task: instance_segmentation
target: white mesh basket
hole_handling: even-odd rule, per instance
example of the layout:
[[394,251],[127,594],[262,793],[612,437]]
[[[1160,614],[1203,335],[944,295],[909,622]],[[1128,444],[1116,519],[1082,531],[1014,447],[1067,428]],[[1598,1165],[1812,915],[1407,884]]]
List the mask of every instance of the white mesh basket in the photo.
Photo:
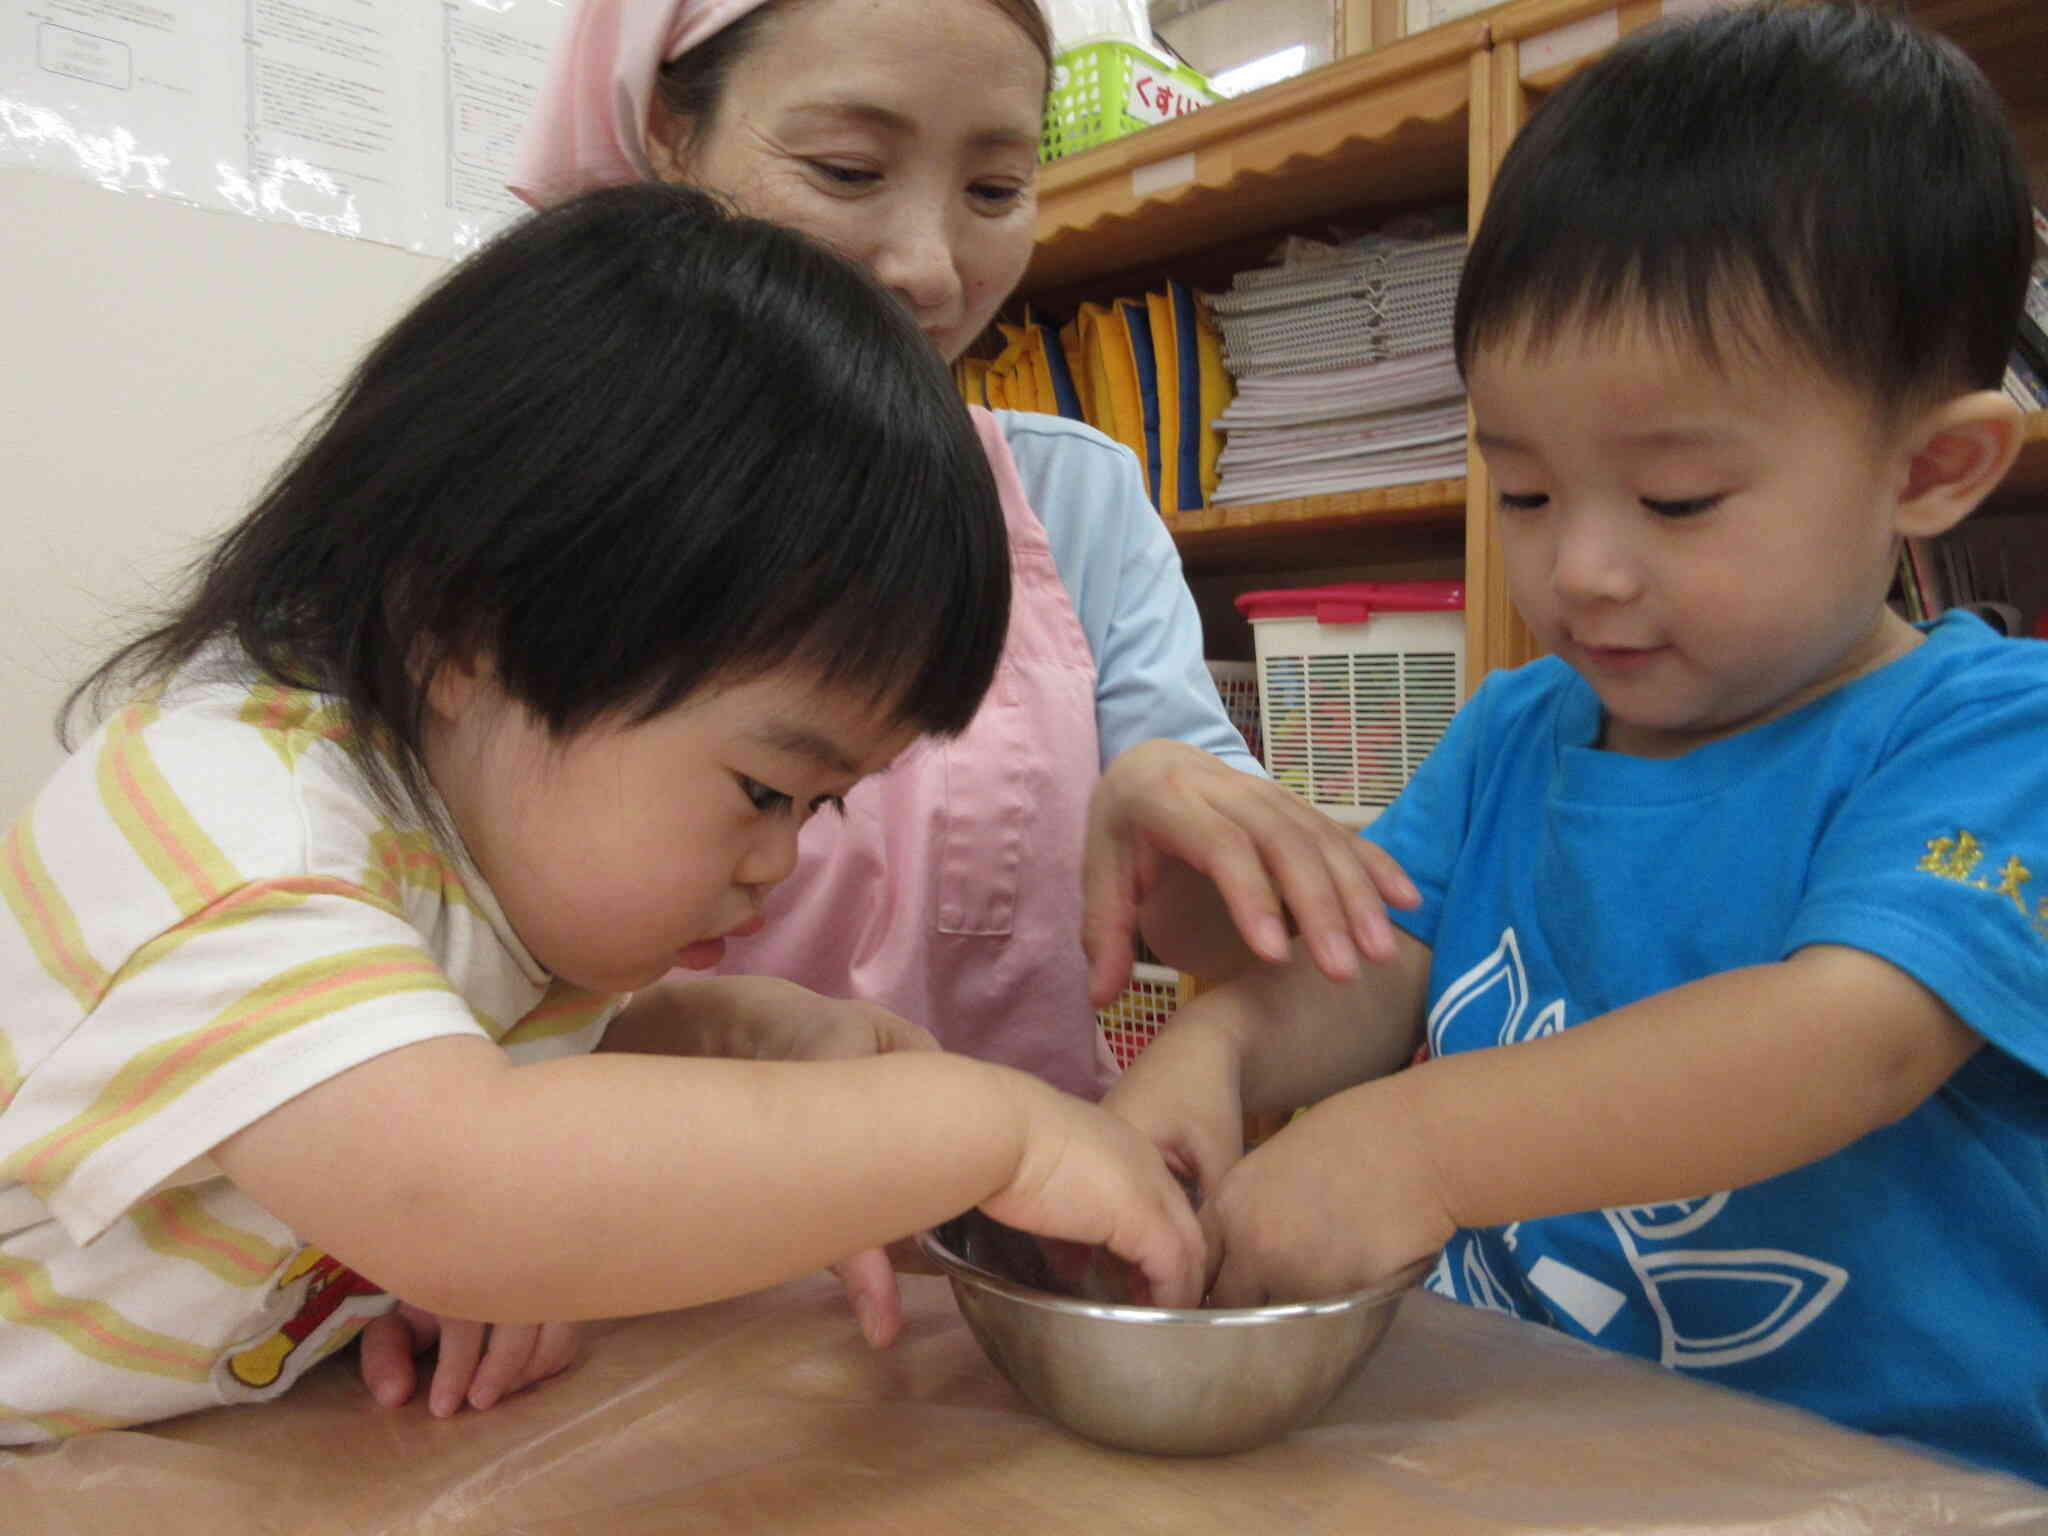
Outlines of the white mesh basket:
[[1253,662],[1210,660],[1207,664],[1229,719],[1242,734],[1253,757],[1263,763],[1260,727],[1257,665]]
[[1186,979],[1177,969],[1143,961],[1136,963],[1124,991],[1107,1007],[1098,1011],[1097,1020],[1104,1039],[1119,1068],[1126,1068],[1185,999]]
[[1460,583],[1420,582],[1346,585],[1245,594],[1237,600],[1254,627],[1265,765],[1273,777],[1345,824],[1363,827],[1394,799],[1443,734],[1464,695],[1463,597]]

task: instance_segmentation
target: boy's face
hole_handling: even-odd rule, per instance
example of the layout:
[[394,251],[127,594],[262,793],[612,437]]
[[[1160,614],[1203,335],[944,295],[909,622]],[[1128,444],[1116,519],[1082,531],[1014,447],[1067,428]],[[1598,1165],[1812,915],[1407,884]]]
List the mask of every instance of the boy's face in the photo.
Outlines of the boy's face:
[[1782,714],[1909,650],[1919,637],[1883,604],[1896,563],[1895,516],[1911,457],[1865,399],[1789,360],[1724,359],[1718,369],[1645,328],[1570,331],[1539,351],[1513,344],[1475,354],[1467,378],[1477,440],[1496,487],[1501,548],[1512,600],[1539,642],[1571,665],[1597,692],[1606,710],[1605,747],[1639,756],[1672,756]]
[[721,688],[701,690],[678,706],[637,725],[600,722],[558,743],[481,668],[468,674],[448,667],[432,687],[426,766],[472,856],[522,943],[550,974],[597,992],[623,992],[647,985],[676,966],[715,964],[725,936],[755,929],[768,891],[795,868],[800,826],[907,747],[916,734],[855,693],[823,687],[802,669],[786,668]]

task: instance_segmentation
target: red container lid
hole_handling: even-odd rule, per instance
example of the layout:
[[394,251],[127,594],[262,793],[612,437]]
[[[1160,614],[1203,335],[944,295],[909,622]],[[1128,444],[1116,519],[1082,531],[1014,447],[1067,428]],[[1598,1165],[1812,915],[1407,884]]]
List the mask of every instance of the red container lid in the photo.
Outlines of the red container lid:
[[1235,597],[1236,608],[1249,620],[1310,617],[1326,624],[1366,622],[1375,612],[1430,612],[1463,611],[1464,589],[1462,582],[1443,580],[1383,583],[1360,582],[1311,587],[1246,592]]

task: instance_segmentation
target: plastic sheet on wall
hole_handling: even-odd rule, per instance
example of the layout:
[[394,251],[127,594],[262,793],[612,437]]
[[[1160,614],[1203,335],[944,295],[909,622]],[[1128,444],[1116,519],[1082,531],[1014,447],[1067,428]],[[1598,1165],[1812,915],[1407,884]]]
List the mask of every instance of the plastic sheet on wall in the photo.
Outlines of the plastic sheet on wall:
[[516,135],[539,86],[547,52],[567,10],[564,0],[0,0],[0,165],[25,167],[200,206],[453,257],[473,247],[520,210],[503,185]]

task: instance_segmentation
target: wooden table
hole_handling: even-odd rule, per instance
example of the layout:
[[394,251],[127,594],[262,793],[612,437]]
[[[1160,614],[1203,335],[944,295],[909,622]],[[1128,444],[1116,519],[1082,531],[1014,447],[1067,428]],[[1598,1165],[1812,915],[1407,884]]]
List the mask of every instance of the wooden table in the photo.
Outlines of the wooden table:
[[329,1364],[276,1405],[211,1411],[146,1431],[91,1435],[54,1448],[0,1455],[0,1527],[10,1536],[513,1536],[644,1536],[673,1532],[883,1532],[1028,1536],[1095,1531],[1185,1536],[1285,1533],[1722,1532],[2048,1532],[2048,1489],[1970,1470],[1420,1292],[1412,1296],[1367,1369],[1314,1424],[1277,1445],[1216,1461],[1158,1459],[1097,1448],[1040,1419],[993,1371],[960,1321],[943,1280],[905,1276],[906,1331],[893,1350],[871,1353],[861,1342],[833,1281],[821,1276],[711,1307],[596,1326],[575,1372],[484,1413],[435,1422],[418,1403],[386,1413],[369,1402],[348,1359]]

